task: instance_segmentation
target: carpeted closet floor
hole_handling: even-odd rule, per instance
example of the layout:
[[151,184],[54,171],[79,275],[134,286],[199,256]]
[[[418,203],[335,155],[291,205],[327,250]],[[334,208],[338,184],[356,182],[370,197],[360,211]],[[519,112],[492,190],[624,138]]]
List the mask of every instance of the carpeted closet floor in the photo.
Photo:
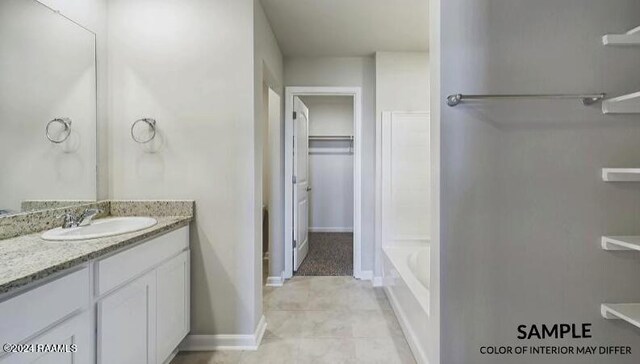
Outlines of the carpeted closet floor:
[[306,258],[295,275],[300,276],[353,276],[353,233],[309,233],[309,250]]

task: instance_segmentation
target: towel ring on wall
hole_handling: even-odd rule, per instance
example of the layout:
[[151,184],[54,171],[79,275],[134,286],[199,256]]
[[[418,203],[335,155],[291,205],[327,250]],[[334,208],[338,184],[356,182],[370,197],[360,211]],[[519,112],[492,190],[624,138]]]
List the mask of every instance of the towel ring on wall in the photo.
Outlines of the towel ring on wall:
[[[134,141],[138,143],[143,144],[147,143],[154,139],[156,135],[156,120],[151,118],[144,118],[136,120],[132,125],[131,128],[131,136]],[[147,124],[152,131],[152,132],[149,138],[145,139],[140,139],[135,136],[134,130],[135,126],[140,122],[143,122]]]
[[[72,121],[68,118],[56,118],[51,120],[46,124],[45,133],[48,140],[53,143],[58,144],[62,143],[68,139],[71,133],[71,127]],[[64,136],[60,139],[56,139],[51,136],[49,129],[53,123],[59,123],[63,124],[64,128]]]

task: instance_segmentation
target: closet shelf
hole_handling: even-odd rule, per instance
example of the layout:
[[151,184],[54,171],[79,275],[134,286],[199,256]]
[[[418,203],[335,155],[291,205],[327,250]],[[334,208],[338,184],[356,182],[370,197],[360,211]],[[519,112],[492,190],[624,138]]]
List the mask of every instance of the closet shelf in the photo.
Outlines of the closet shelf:
[[602,249],[611,251],[626,250],[633,250],[640,251],[640,236],[602,236],[601,241]]
[[311,141],[340,142],[349,142],[349,148],[324,148],[316,147],[318,148],[310,147],[309,150],[309,155],[348,155],[353,154],[354,137],[350,135],[309,135],[307,140]]
[[623,114],[621,113],[631,114],[640,113],[640,92],[629,94],[618,97],[604,100],[602,105],[603,113],[608,114]]
[[635,28],[624,34],[609,34],[604,36],[602,40],[604,45],[617,46],[640,46],[640,26]]
[[602,168],[602,177],[603,181],[608,182],[640,182],[640,168]]
[[631,324],[639,328],[640,328],[640,303],[612,304],[605,303],[601,305],[601,315],[606,319],[620,319],[626,321]]

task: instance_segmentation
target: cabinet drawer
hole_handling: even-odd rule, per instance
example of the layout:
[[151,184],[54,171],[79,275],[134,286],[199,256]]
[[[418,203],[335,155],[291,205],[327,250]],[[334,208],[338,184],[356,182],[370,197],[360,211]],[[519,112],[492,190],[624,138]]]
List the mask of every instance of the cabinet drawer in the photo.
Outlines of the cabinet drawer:
[[[26,342],[27,345],[62,345],[67,346],[60,352],[30,352],[10,354],[0,359],[0,364],[72,364],[91,363],[93,359],[92,335],[91,324],[93,318],[88,310],[59,324],[48,330],[41,335]],[[75,344],[75,349],[70,346]]]
[[142,244],[104,259],[96,262],[96,287],[95,292],[98,297],[128,281],[141,275],[145,272],[157,266],[166,260],[178,254],[189,247],[189,232],[188,227],[184,227],[153,239]]
[[90,297],[89,286],[89,269],[85,267],[80,270],[57,279],[0,303],[0,343],[18,343],[38,333],[49,326],[77,311],[88,306]]

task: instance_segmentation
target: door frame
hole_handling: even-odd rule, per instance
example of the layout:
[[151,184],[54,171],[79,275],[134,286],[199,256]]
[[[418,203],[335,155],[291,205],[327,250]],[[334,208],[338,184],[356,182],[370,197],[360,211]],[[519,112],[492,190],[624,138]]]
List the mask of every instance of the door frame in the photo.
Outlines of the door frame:
[[288,279],[293,276],[293,156],[293,96],[352,96],[354,105],[354,170],[354,202],[353,253],[353,274],[356,279],[370,279],[370,277],[363,277],[361,266],[361,252],[362,178],[362,87],[319,87],[312,86],[308,87],[285,87],[285,147],[284,206],[285,233],[284,238],[284,258],[285,264],[284,277]]

